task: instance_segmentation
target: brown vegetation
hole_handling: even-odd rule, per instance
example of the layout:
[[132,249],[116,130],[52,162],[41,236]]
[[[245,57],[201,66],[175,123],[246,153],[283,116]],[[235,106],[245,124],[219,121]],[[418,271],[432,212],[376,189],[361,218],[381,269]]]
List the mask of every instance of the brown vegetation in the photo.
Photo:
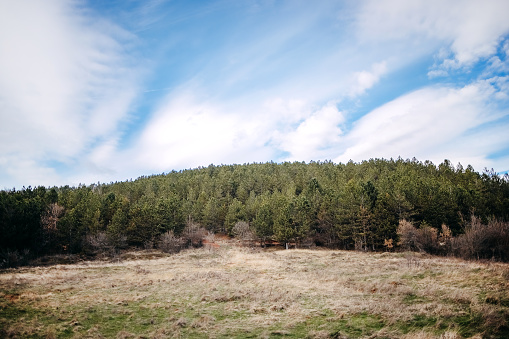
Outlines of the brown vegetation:
[[151,260],[142,258],[158,252],[138,252],[130,254],[134,259],[120,262],[86,262],[75,265],[63,265],[5,270],[0,275],[0,337],[70,337],[79,338],[104,337],[130,338],[145,337],[163,338],[172,337],[271,337],[282,336],[298,338],[439,338],[487,337],[501,338],[509,333],[509,268],[507,264],[473,262],[414,253],[370,253],[330,250],[294,250],[266,251],[235,246],[220,237],[213,242],[221,246],[185,250],[173,255]]
[[399,238],[399,244],[403,249],[433,254],[452,255],[466,259],[488,259],[509,262],[509,223],[492,220],[484,225],[477,216],[472,216],[465,229],[464,233],[453,238],[451,231],[446,225],[442,225],[441,232],[434,228],[424,225],[417,229],[412,223],[405,220],[400,221],[397,231]]

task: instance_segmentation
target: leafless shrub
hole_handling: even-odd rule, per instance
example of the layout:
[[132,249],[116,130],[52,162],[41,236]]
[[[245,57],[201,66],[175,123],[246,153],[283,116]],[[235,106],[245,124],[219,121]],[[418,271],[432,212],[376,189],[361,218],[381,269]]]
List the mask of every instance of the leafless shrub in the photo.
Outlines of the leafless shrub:
[[154,248],[154,242],[151,238],[150,240],[145,241],[143,245],[143,248],[146,250],[150,250]]
[[206,229],[202,227],[198,224],[192,221],[188,221],[188,222],[182,233],[182,237],[186,246],[193,247],[201,247],[203,243],[204,238],[206,237],[208,233]]
[[256,238],[256,237],[255,233],[251,230],[249,223],[245,221],[238,221],[234,226],[232,230],[232,232],[234,236],[242,241],[243,245],[252,244]]
[[178,253],[182,248],[183,242],[184,242],[182,238],[180,237],[176,237],[173,232],[174,231],[169,231],[165,233],[163,233],[160,237],[160,239],[158,244],[158,248],[162,251],[166,253]]
[[467,259],[490,259],[504,261],[509,261],[509,223],[495,220],[488,221],[488,224],[483,224],[480,218],[472,216],[470,221],[467,225],[464,233],[454,238],[450,229],[446,225],[442,225],[440,234],[437,229],[427,226],[415,227],[409,222],[405,220],[400,221],[397,231],[399,238],[398,245],[407,250],[446,255],[449,254]]
[[465,233],[452,239],[451,245],[453,253],[458,256],[468,259],[494,259],[504,261],[509,261],[509,223],[492,220],[487,225],[483,224],[479,218],[472,216],[470,222],[465,229]]
[[107,252],[111,250],[111,245],[108,237],[106,233],[104,232],[99,232],[99,233],[92,235],[88,235],[86,240],[88,245],[89,245],[97,252]]
[[436,229],[426,225],[423,225],[418,229],[409,222],[405,220],[401,220],[398,227],[397,232],[399,236],[399,240],[398,244],[407,250],[431,253],[437,254],[439,249],[438,232]]
[[128,243],[127,242],[127,236],[123,234],[117,234],[113,235],[110,235],[109,238],[114,250],[114,251],[118,252],[118,250],[127,248]]
[[416,248],[417,234],[417,230],[411,223],[406,220],[400,220],[398,225],[397,232],[399,239],[398,245],[407,250],[415,250]]
[[424,225],[426,226],[421,226],[421,228],[417,230],[417,238],[416,245],[419,251],[428,253],[437,254],[439,249],[438,236],[438,230],[430,226]]
[[202,241],[202,242],[209,251],[210,251],[219,247],[220,246],[215,243],[215,238],[216,238],[214,233],[210,231],[207,231],[207,233]]
[[446,255],[451,254],[451,248],[453,236],[452,237],[452,232],[448,226],[444,224],[442,224],[441,229],[438,240],[439,242],[439,252],[442,254]]
[[91,234],[86,237],[86,243],[92,250],[92,254],[102,254],[109,255],[113,256],[117,254],[119,250],[127,247],[127,237],[121,234],[115,235],[111,235],[104,232],[99,232],[95,234]]
[[303,248],[316,248],[316,244],[313,238],[311,237],[305,237],[300,243],[300,247]]
[[45,213],[42,214],[41,219],[41,224],[43,232],[43,246],[48,246],[51,250],[55,246],[55,242],[57,231],[57,223],[60,218],[63,215],[65,208],[55,203],[51,203],[48,207]]
[[207,242],[212,243],[214,242],[216,238],[214,233],[210,231],[207,231],[207,233],[204,238]]

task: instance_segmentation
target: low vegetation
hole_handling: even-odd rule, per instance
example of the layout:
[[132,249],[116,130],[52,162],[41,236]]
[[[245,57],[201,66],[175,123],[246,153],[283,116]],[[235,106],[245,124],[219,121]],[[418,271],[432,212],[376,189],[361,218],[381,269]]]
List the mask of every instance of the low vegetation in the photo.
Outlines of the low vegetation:
[[239,246],[230,240],[216,238],[213,243],[206,242],[204,247],[186,249],[174,254],[151,250],[122,253],[112,261],[86,261],[70,265],[55,265],[2,270],[0,274],[0,337],[47,338],[172,338],[451,338],[507,338],[509,334],[509,264],[473,261],[432,256],[412,252],[394,253],[368,253],[355,251],[294,249],[290,250],[264,250]]

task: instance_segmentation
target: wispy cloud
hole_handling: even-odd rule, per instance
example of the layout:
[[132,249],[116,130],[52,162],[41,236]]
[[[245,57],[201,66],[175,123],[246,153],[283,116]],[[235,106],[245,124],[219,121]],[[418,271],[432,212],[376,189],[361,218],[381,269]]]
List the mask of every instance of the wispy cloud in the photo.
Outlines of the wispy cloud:
[[438,163],[447,158],[465,164],[471,164],[479,170],[496,162],[489,160],[490,152],[505,149],[509,138],[506,133],[500,134],[500,129],[485,125],[492,123],[506,115],[508,111],[496,111],[492,105],[500,92],[490,82],[480,81],[462,88],[453,88],[441,86],[422,89],[403,96],[376,109],[359,120],[345,138],[346,151],[334,160],[344,162],[351,160],[359,161],[365,159],[380,157],[388,158],[395,157],[427,159]]
[[[348,120],[350,115],[338,109],[344,100],[359,100],[392,72],[425,56],[435,55],[436,69],[447,73],[446,65],[450,59],[467,67],[482,57],[488,57],[494,50],[487,48],[504,33],[505,22],[497,16],[492,29],[483,29],[486,16],[476,17],[472,14],[479,5],[469,2],[466,9],[456,15],[451,2],[433,7],[424,2],[366,1],[356,13],[354,8],[347,8],[357,16],[326,33],[326,45],[321,45],[328,53],[316,53],[301,47],[287,48],[297,41],[307,45],[303,38],[308,30],[325,17],[323,12],[316,12],[281,26],[269,20],[261,31],[271,31],[270,35],[260,35],[245,29],[237,37],[252,36],[247,40],[233,40],[234,45],[222,45],[221,50],[211,49],[210,62],[182,87],[188,90],[171,91],[146,127],[136,148],[131,151],[140,155],[137,162],[158,170],[196,166],[209,163],[259,161],[264,159],[291,160],[334,159],[338,161],[359,160],[372,157],[416,156],[437,161],[450,158],[480,166],[491,163],[488,150],[500,149],[502,142],[492,142],[482,147],[474,147],[475,139],[470,131],[499,118],[504,110],[490,108],[490,103],[507,92],[493,81],[489,83],[477,80],[466,86],[431,85],[402,96],[368,114],[357,122]],[[358,43],[345,45],[330,38],[337,33],[357,35]],[[481,27],[480,38],[468,45],[464,38],[471,33],[471,27]],[[488,3],[483,12],[490,13],[497,9],[497,3]],[[293,59],[294,50],[301,53],[299,59]],[[350,130],[346,130],[346,122],[355,126]],[[492,67],[499,67],[494,59]]]
[[416,157],[440,162],[445,158],[480,167],[493,166],[502,171],[509,169],[507,145],[509,78],[508,1],[423,1],[386,0],[346,1],[262,1],[248,2],[214,1],[206,5],[164,1],[99,3],[61,0],[41,2],[24,0],[0,4],[0,186],[54,184],[118,180],[152,173],[218,163],[296,160],[361,160],[372,157]]
[[[482,58],[487,57],[495,53],[500,37],[509,32],[509,23],[506,19],[505,13],[509,12],[509,3],[505,1],[492,0],[480,2],[475,0],[469,0],[459,3],[455,1],[418,1],[389,0],[385,1],[366,1],[360,13],[358,22],[360,30],[360,36],[365,39],[381,41],[393,40],[398,41],[413,38],[415,47],[419,44],[433,42],[443,44],[442,54],[448,51],[451,57],[441,58],[436,67],[455,68],[471,64]],[[413,47],[412,44],[406,44],[407,47]]]
[[132,63],[126,56],[126,47],[134,40],[131,34],[85,10],[73,2],[61,1],[17,1],[0,3],[0,44],[2,48],[0,67],[0,112],[3,122],[0,126],[2,141],[0,145],[0,157],[3,161],[3,170],[8,182],[38,184],[64,183],[65,178],[58,178],[58,171],[53,169],[47,178],[41,177],[41,164],[53,161],[64,163],[79,162],[91,145],[116,133],[118,125],[129,114],[129,106],[136,94],[132,79],[137,75],[127,72]]

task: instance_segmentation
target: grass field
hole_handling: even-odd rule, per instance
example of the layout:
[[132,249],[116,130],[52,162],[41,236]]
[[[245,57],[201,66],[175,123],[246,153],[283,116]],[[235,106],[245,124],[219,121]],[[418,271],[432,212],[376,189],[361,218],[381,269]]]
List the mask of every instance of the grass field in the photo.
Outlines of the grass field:
[[509,338],[509,264],[469,262],[455,259],[424,256],[413,253],[367,253],[326,250],[293,250],[263,251],[222,244],[222,246],[188,250],[172,255],[144,252],[127,253],[120,262],[85,262],[77,264],[4,270],[0,274],[0,337],[45,338],[172,338],[276,338],[283,337],[306,338]]

